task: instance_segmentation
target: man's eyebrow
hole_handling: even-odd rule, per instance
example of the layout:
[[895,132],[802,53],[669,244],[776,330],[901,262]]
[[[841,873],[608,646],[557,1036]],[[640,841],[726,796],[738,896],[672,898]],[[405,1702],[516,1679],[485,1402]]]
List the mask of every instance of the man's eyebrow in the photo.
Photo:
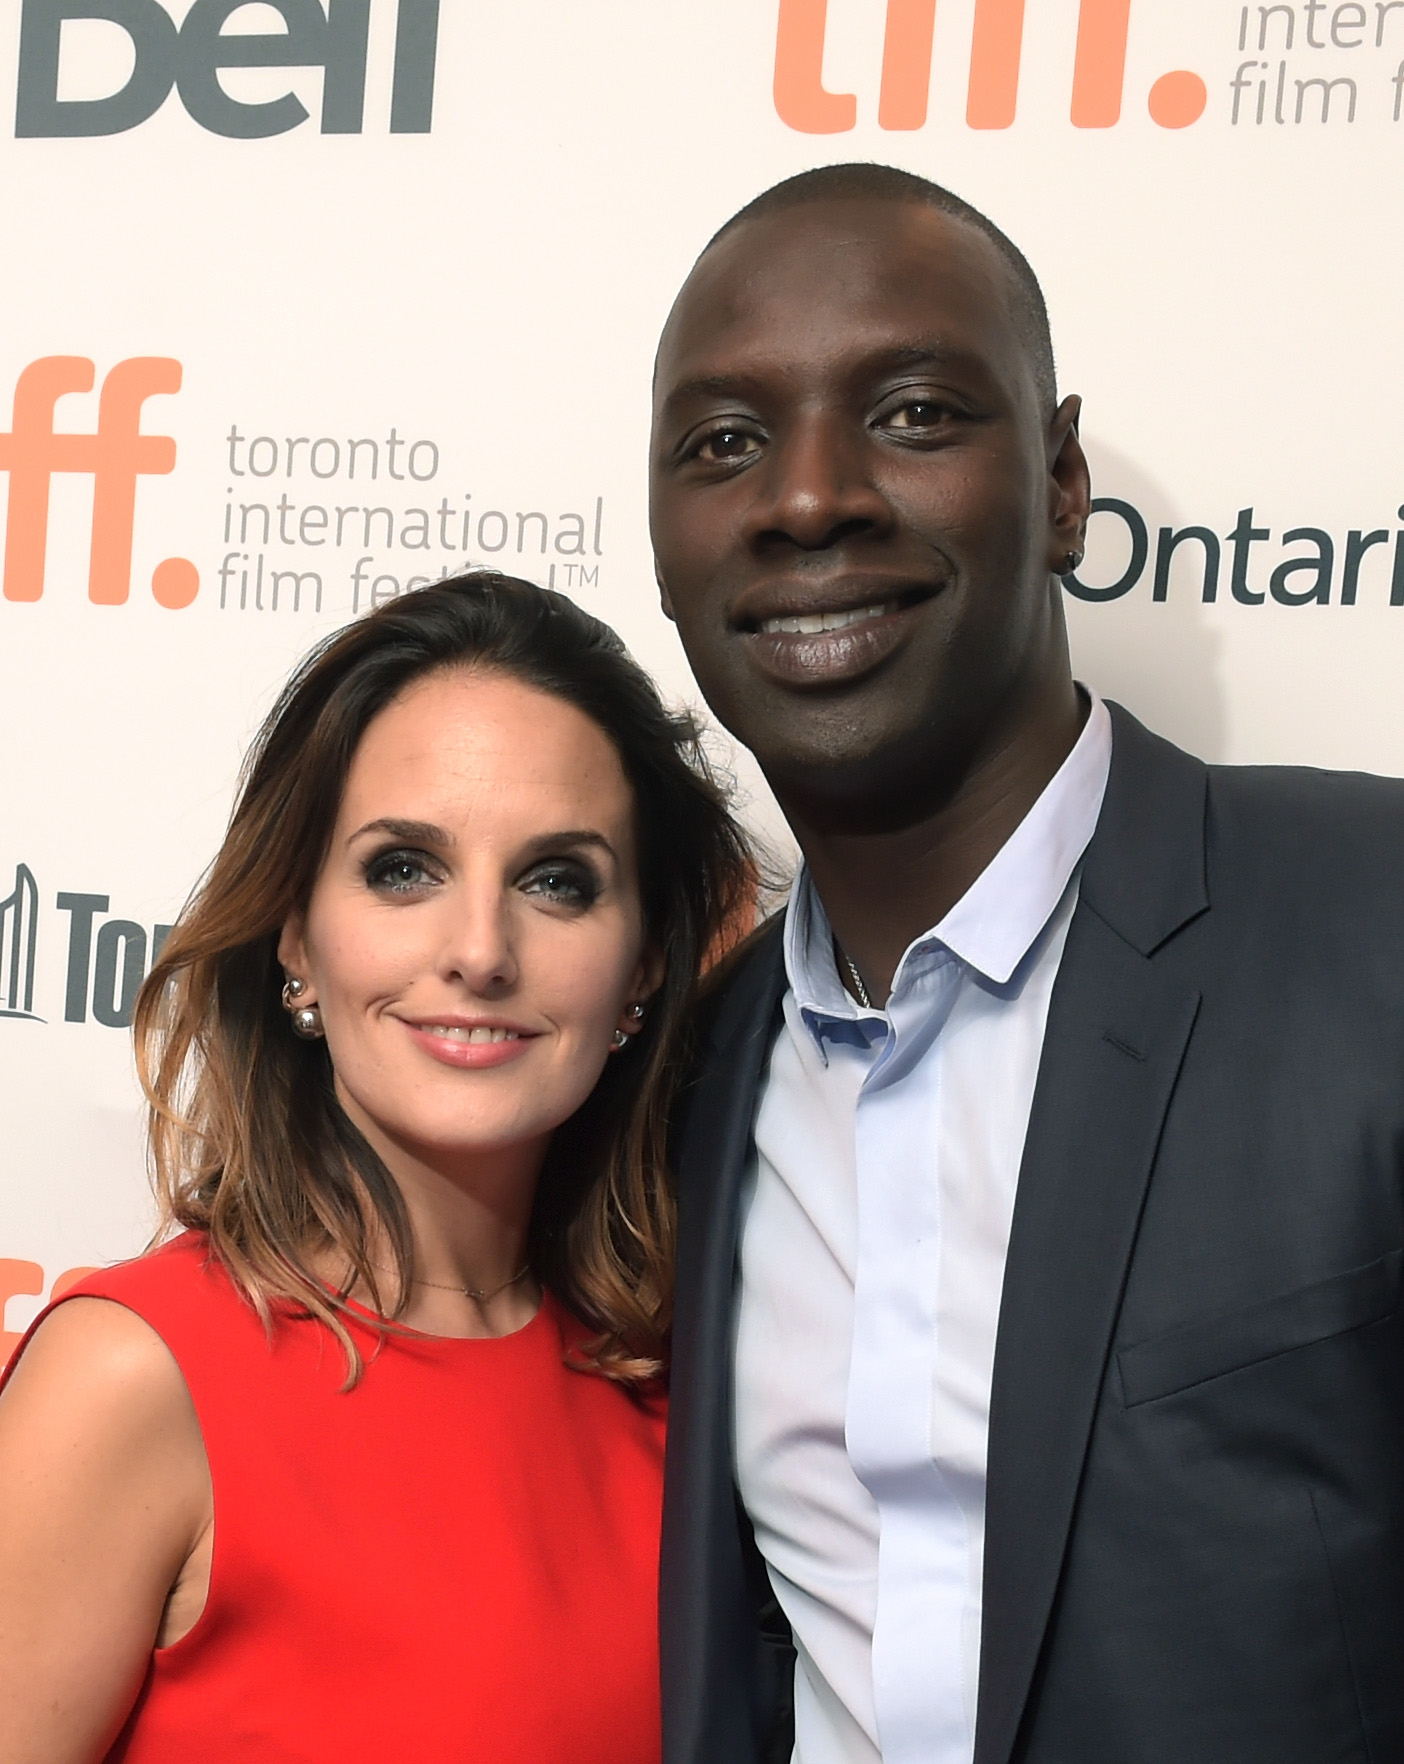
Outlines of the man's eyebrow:
[[719,397],[745,393],[754,383],[753,377],[742,374],[720,374],[708,376],[695,376],[681,382],[669,390],[664,401],[666,407],[696,399]]
[[928,341],[892,345],[875,349],[858,364],[864,372],[884,372],[912,368],[933,370],[939,372],[968,370],[988,379],[989,365],[980,352],[960,344],[933,339]]
[[444,847],[452,846],[455,842],[451,834],[433,823],[389,817],[384,817],[367,822],[348,836],[348,844],[368,834],[379,833],[407,843]]
[[978,362],[979,358],[975,353],[959,346],[936,341],[902,345],[876,351],[870,359],[874,365],[906,366],[932,364],[939,366]]
[[[879,346],[854,365],[862,372],[878,372],[913,367],[927,367],[940,370],[970,368],[986,372],[986,364],[977,352],[959,345],[932,339],[927,341]],[[753,395],[760,384],[760,376],[743,370],[732,373],[691,376],[670,389],[663,400],[664,409],[669,409],[692,401],[737,396],[745,398]]]

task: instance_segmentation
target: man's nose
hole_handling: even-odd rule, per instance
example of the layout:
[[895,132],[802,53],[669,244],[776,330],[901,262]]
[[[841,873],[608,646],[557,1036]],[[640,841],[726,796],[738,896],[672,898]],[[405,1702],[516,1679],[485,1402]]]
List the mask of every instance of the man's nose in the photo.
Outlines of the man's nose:
[[486,880],[467,884],[457,891],[445,920],[439,963],[441,977],[464,985],[472,995],[482,998],[500,997],[514,987],[520,975],[512,903],[499,881]]
[[869,437],[835,414],[817,413],[800,419],[773,441],[760,474],[762,492],[751,509],[752,543],[787,543],[805,550],[823,550],[849,537],[889,527],[893,513],[873,474]]

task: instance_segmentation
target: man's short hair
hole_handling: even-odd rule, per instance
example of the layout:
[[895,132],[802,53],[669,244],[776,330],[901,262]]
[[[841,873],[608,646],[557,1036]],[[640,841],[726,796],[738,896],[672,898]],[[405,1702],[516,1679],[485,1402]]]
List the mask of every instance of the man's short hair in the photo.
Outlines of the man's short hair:
[[1057,402],[1055,364],[1046,305],[1038,279],[1022,252],[988,217],[948,189],[916,174],[878,163],[850,162],[806,170],[769,188],[740,209],[709,240],[703,254],[740,224],[768,214],[823,201],[851,199],[911,202],[929,207],[975,228],[993,244],[1010,272],[1013,296],[1013,315],[1018,335],[1027,352],[1041,403],[1050,415]]

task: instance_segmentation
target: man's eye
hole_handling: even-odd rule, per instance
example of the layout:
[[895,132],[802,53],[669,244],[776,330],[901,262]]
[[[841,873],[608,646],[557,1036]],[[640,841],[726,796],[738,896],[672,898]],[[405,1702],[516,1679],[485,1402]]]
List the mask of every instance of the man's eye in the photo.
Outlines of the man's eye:
[[695,457],[710,462],[728,461],[744,457],[758,450],[759,442],[755,435],[738,427],[723,427],[711,431],[702,440],[696,449]]
[[524,893],[553,903],[576,907],[590,906],[598,896],[599,886],[594,876],[582,866],[566,863],[552,863],[537,866],[523,878],[521,886]]
[[885,427],[902,429],[925,429],[935,427],[949,414],[946,406],[929,399],[914,399],[906,402],[890,412],[882,419]]
[[369,887],[382,893],[401,894],[418,891],[435,880],[427,860],[423,855],[410,852],[396,851],[383,854],[370,862],[366,869],[366,879]]

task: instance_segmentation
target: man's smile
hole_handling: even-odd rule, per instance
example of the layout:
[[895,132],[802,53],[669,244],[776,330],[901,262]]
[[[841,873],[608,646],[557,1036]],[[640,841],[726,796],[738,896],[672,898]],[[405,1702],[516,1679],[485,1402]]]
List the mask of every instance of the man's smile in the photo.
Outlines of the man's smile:
[[833,631],[889,616],[934,597],[945,584],[944,580],[915,581],[911,577],[872,569],[837,574],[829,570],[824,581],[808,582],[794,579],[749,587],[733,600],[725,614],[731,629],[744,634],[811,634]]
[[899,609],[899,602],[894,600],[849,610],[773,617],[762,621],[757,628],[761,635],[781,633],[809,635],[841,629],[882,617]]
[[869,586],[869,598],[853,605],[854,591],[768,593],[749,597],[756,611],[732,617],[729,622],[757,669],[776,683],[794,689],[831,687],[855,681],[888,659],[906,640],[922,608],[940,594],[943,584],[910,588],[878,597]]

